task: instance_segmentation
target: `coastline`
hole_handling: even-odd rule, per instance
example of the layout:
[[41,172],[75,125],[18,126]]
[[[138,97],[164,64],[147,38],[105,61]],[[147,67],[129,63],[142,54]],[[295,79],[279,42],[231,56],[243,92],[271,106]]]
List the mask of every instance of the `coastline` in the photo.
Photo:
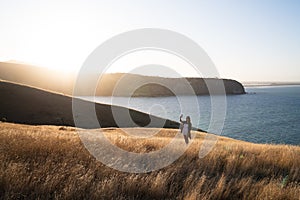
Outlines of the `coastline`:
[[[0,156],[3,161],[0,167],[0,190],[3,199],[16,199],[20,198],[33,199],[145,199],[171,199],[175,196],[181,199],[263,199],[267,198],[296,199],[300,194],[299,176],[300,156],[300,146],[277,144],[258,144],[197,131],[192,131],[193,139],[184,154],[164,168],[155,171],[144,173],[131,173],[118,171],[97,161],[87,150],[80,139],[73,122],[71,97],[21,85],[5,82],[0,82],[0,86],[2,97],[0,107],[3,115],[0,120],[6,116],[10,116],[7,120],[15,123],[0,122]],[[101,129],[112,144],[126,151],[140,154],[158,151],[168,144],[178,132],[178,122],[169,121],[163,128],[133,128],[140,136],[147,135],[155,129],[159,132],[152,137],[147,138],[130,136],[124,132],[127,128],[116,128],[114,122],[106,119],[106,128]],[[209,145],[214,145],[210,153],[203,158],[199,159],[199,151],[205,142]],[[132,110],[132,117],[144,125],[149,116]],[[111,106],[100,104],[95,108],[107,117],[111,112]],[[216,142],[210,139],[212,135],[218,138]],[[185,145],[184,138],[178,138]],[[179,147],[174,146],[174,151]]]
[[298,83],[253,83],[251,84],[247,83],[243,83],[242,81],[242,83],[245,88],[258,87],[273,87],[288,86],[300,86],[300,82]]

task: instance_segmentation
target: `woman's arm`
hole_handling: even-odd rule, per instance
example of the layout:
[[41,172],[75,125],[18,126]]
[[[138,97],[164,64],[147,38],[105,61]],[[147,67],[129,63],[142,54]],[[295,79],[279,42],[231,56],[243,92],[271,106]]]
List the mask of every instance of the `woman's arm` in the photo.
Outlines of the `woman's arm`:
[[183,122],[182,119],[183,115],[181,113],[180,118],[180,122],[184,123]]

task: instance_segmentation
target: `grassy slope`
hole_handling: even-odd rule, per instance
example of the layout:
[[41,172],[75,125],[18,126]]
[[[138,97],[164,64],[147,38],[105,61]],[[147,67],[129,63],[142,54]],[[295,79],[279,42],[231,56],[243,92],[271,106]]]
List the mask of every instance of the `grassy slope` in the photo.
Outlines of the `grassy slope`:
[[[0,189],[1,199],[35,199],[39,198],[72,199],[172,199],[176,198],[181,199],[299,199],[300,193],[300,147],[285,145],[270,145],[254,144],[221,137],[212,152],[202,159],[198,159],[198,151],[205,133],[194,132],[196,138],[186,153],[170,166],[160,170],[145,174],[133,174],[116,171],[103,165],[92,157],[83,146],[74,128],[54,126],[34,126],[5,123],[0,123]],[[120,129],[104,129],[105,132],[114,143],[122,148],[136,152],[146,152],[158,149],[166,144],[171,136],[176,134],[176,130],[164,129],[154,138],[145,140],[137,139],[129,136],[124,139],[124,135]],[[150,129],[138,129],[146,133]]]
[[[11,122],[35,125],[59,125],[74,126],[74,120],[72,106],[72,97],[59,94],[27,86],[9,82],[0,81],[0,119],[6,119],[6,121]],[[78,103],[82,108],[91,107],[95,107],[95,109],[98,121],[102,127],[118,127],[118,126],[113,115],[113,110],[117,113],[124,113],[129,112],[132,119],[138,126],[146,126],[150,121],[150,115],[145,113],[123,107],[107,105],[98,103],[96,104],[84,100],[76,99],[78,108]],[[156,119],[159,125],[154,124],[151,126],[155,126],[159,127],[164,125],[159,122],[165,121],[164,127],[169,128],[178,128],[180,123],[157,117],[151,116],[151,119]],[[99,127],[99,125],[95,126],[90,120],[88,115],[75,113],[78,115],[82,115],[80,119],[84,118],[86,121],[87,128],[92,128]],[[123,120],[123,126],[128,127],[137,126],[129,121]]]

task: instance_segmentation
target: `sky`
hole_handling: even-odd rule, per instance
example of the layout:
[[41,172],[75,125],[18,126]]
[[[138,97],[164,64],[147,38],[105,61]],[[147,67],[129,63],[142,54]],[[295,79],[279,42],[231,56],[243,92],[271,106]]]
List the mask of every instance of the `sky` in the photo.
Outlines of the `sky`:
[[[59,70],[70,71],[78,71],[91,52],[105,41],[118,34],[128,31],[141,28],[156,28],[172,30],[186,36],[199,44],[213,61],[221,78],[229,78],[244,81],[300,82],[300,1],[294,0],[209,0],[205,1],[197,0],[100,0],[81,1],[75,0],[70,1],[16,0],[5,1],[0,0],[0,61],[14,60]],[[194,76],[194,72],[189,65],[169,55],[156,55],[150,52],[148,59],[155,64],[171,65],[181,69],[180,73],[186,76]],[[123,72],[132,70],[132,60],[144,60],[136,63],[143,65],[152,64],[145,61],[147,56],[137,52],[136,56],[130,55],[121,62],[115,62],[112,72]],[[150,75],[152,70],[146,70]]]

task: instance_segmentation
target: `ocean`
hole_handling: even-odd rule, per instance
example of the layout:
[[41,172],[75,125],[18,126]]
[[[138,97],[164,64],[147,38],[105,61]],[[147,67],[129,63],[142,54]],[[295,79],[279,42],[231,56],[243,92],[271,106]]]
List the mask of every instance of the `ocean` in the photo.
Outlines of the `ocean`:
[[[300,145],[300,86],[261,86],[257,87],[245,87],[247,94],[243,95],[226,95],[226,114],[221,135],[232,138],[257,143],[267,143]],[[93,100],[100,103],[119,105],[131,108],[158,116],[178,121],[179,117],[182,112],[181,106],[185,106],[175,97],[133,97],[129,98],[125,97],[95,97],[90,97],[89,100]],[[197,98],[200,111],[196,112],[197,108],[183,109],[188,112],[182,114],[191,116],[193,126],[206,130],[209,128],[211,116],[211,96],[198,96]],[[193,97],[186,96],[184,97],[187,101]],[[214,133],[212,128],[210,132]]]

